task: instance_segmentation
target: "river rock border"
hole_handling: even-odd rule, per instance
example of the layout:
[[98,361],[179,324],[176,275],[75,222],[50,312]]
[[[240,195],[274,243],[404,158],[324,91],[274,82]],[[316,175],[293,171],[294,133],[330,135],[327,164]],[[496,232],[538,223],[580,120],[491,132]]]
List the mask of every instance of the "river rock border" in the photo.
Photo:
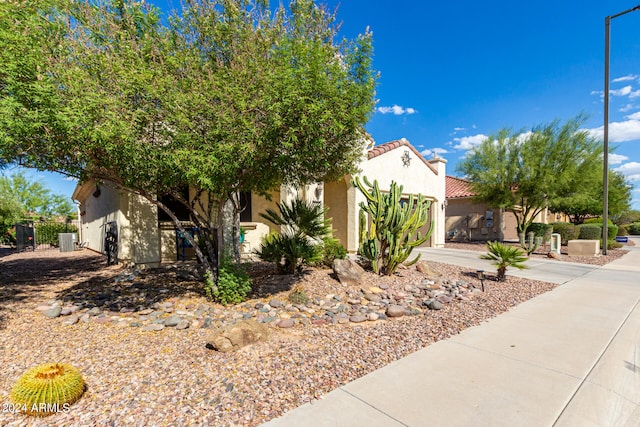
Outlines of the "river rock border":
[[[306,304],[293,304],[285,300],[274,298],[248,302],[226,307],[215,304],[192,304],[179,298],[172,298],[166,301],[153,303],[150,307],[141,306],[134,308],[129,306],[114,310],[113,303],[106,308],[92,304],[75,303],[70,304],[60,300],[50,300],[35,307],[45,316],[52,319],[61,318],[64,325],[83,323],[109,324],[124,328],[128,327],[141,328],[146,331],[155,332],[170,328],[181,330],[192,328],[219,328],[243,319],[250,319],[279,328],[290,328],[296,326],[334,324],[354,324],[387,320],[391,318],[421,315],[430,310],[441,310],[445,305],[458,301],[467,301],[482,291],[467,281],[442,279],[437,280],[421,279],[394,290],[384,285],[349,288],[342,294],[328,294],[321,298],[314,298]],[[133,282],[138,275],[135,271],[122,274],[115,278],[114,282]]]

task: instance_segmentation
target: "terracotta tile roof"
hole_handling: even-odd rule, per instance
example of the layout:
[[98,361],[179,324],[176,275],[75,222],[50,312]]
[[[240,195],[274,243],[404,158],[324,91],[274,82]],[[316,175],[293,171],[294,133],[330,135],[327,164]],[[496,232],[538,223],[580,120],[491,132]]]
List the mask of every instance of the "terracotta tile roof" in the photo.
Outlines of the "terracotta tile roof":
[[453,198],[457,198],[470,197],[475,195],[475,193],[472,189],[471,182],[460,178],[450,176],[446,176],[445,189],[445,199]]
[[379,145],[373,147],[367,152],[367,156],[368,160],[372,159],[393,150],[404,146],[408,148],[426,165],[437,175],[438,173],[436,168],[432,165],[410,144],[408,140],[402,138],[402,139],[389,142]]

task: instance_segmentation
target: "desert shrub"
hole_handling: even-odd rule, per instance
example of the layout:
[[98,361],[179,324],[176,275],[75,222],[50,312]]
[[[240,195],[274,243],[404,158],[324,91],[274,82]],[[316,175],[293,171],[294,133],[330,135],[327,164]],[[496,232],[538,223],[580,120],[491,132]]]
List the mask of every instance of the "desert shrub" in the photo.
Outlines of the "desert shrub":
[[619,227],[615,225],[611,224],[610,224],[607,229],[607,235],[609,238],[613,238],[618,235]]
[[626,227],[624,225],[620,225],[616,234],[616,236],[626,236],[628,235],[628,231]]
[[508,267],[514,267],[520,269],[524,269],[528,267],[524,263],[528,258],[519,248],[495,241],[491,241],[487,243],[488,253],[480,256],[480,258],[492,261],[492,264],[497,267],[497,280],[500,281],[504,280],[506,271]]
[[39,244],[47,244],[57,246],[59,242],[58,233],[77,233],[77,227],[71,224],[59,223],[35,223],[34,226],[35,230],[36,242]]
[[582,224],[578,227],[579,231],[578,239],[587,240],[597,240],[601,238],[602,234],[602,226],[598,224]]
[[242,265],[236,263],[229,257],[225,257],[219,265],[217,288],[214,288],[213,283],[210,276],[205,278],[206,283],[205,290],[206,288],[207,297],[212,298],[224,305],[231,304],[237,304],[245,300],[247,296],[251,291],[251,279]]
[[527,229],[526,234],[533,232],[536,237],[542,237],[544,242],[549,241],[552,233],[554,229],[552,224],[548,224],[533,222],[535,223],[531,223]]
[[309,299],[303,286],[299,284],[296,284],[289,294],[288,299],[291,303],[300,305],[304,305],[308,303]]
[[553,232],[560,234],[561,238],[561,245],[567,245],[568,240],[573,240],[578,238],[578,234],[579,232],[578,227],[571,223],[561,222],[557,222],[552,224]]
[[628,230],[629,234],[634,235],[640,235],[640,222],[637,222],[633,223],[628,226]]
[[347,254],[347,250],[337,239],[333,238],[326,238],[323,240],[322,255],[322,264],[326,266],[331,267],[335,259],[345,259]]

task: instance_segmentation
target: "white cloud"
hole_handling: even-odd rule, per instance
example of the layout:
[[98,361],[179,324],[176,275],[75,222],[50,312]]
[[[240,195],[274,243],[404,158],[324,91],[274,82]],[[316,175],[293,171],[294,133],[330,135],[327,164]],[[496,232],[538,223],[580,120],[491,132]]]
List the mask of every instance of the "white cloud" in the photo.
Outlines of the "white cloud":
[[630,111],[634,109],[636,107],[632,104],[628,104],[624,106],[620,108],[619,107],[619,111],[625,113]]
[[630,81],[640,80],[640,76],[638,75],[629,75],[621,77],[612,80],[612,82],[617,83],[619,82]]
[[[630,119],[622,122],[613,122],[609,124],[609,142],[623,142],[636,140],[640,140],[640,118],[635,113],[629,116],[625,116]],[[603,139],[604,135],[604,126],[592,129],[588,129],[592,136],[596,138]]]
[[603,91],[591,91],[590,94],[593,95],[598,95],[603,96]]
[[466,131],[466,128],[460,127],[455,127],[454,130],[456,132],[462,131]]
[[429,149],[425,149],[419,153],[425,157],[429,157],[433,155],[438,155],[445,154],[449,152],[447,149],[438,147],[437,148]]
[[628,85],[620,89],[614,90],[610,90],[610,94],[614,96],[627,96],[631,94],[632,92],[632,86]]
[[629,94],[629,98],[635,98],[640,97],[640,90],[635,90],[637,91],[634,91]]
[[385,106],[381,107],[378,107],[377,111],[383,114],[387,114],[391,113],[395,115],[401,115],[405,114],[409,115],[414,114],[418,111],[413,108],[409,107],[405,108],[402,107],[397,105],[393,105],[392,107]]
[[482,134],[477,134],[479,135],[461,137],[459,138],[454,138],[454,142],[457,143],[452,147],[456,149],[468,150],[478,145],[488,138],[486,135]]
[[630,115],[626,116],[625,117],[631,120],[640,120],[640,111],[638,112],[636,112]]
[[608,162],[611,166],[612,165],[620,164],[630,159],[626,156],[613,153],[608,155]]
[[626,163],[615,169],[615,171],[622,173],[628,180],[633,181],[640,181],[640,162],[630,162]]

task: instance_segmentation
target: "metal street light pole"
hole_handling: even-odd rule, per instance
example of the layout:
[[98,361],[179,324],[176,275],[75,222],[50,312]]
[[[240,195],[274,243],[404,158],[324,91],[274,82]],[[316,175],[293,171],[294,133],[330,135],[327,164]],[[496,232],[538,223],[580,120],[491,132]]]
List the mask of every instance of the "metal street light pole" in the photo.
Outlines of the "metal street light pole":
[[624,11],[617,14],[605,17],[605,51],[604,90],[604,120],[603,137],[604,147],[603,193],[603,247],[602,249],[603,255],[607,255],[608,233],[608,165],[609,113],[609,79],[610,35],[610,21],[615,18],[640,9],[640,5]]

